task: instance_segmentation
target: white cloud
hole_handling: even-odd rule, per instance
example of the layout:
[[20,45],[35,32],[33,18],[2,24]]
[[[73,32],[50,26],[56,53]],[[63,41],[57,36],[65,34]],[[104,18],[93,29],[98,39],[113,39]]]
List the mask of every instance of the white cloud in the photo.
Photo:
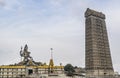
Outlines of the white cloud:
[[4,0],[0,0],[0,6],[5,6],[5,1]]
[[0,3],[5,6],[3,8],[6,10],[11,11],[20,10],[18,9],[22,6],[20,1],[18,0],[10,0],[12,1],[6,0],[0,0]]

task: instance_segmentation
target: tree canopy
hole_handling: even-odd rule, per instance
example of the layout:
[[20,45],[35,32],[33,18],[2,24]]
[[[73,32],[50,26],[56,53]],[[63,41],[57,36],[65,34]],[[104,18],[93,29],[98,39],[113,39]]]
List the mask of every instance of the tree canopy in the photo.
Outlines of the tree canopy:
[[65,65],[64,69],[67,74],[67,75],[72,76],[75,71],[73,66],[70,64],[66,64],[68,65]]

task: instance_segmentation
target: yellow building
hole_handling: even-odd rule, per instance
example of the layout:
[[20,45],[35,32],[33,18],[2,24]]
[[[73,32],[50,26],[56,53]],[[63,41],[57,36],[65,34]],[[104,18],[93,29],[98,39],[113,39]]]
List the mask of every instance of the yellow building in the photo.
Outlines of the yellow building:
[[[39,63],[41,62],[37,62],[33,61],[32,57],[30,56],[30,52],[28,52],[28,48],[26,44],[23,51],[21,47],[21,49],[20,54],[22,58],[23,56],[23,60],[17,64],[11,65],[4,65],[0,66],[0,78],[16,78],[29,77],[33,77],[38,76],[44,74],[49,76],[53,75],[56,76],[60,74],[63,74],[64,72],[64,68],[61,63],[59,66],[54,66],[53,58],[51,57],[49,64],[50,65],[44,64]],[[52,54],[52,50],[51,48],[51,52]]]

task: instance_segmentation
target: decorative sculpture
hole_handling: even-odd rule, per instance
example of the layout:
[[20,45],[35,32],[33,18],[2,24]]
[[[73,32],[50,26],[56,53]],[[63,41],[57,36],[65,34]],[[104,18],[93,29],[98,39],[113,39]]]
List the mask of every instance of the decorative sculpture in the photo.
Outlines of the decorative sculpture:
[[26,62],[31,61],[29,60],[33,61],[33,59],[30,55],[30,51],[29,53],[28,48],[27,43],[24,48],[24,50],[22,50],[22,46],[20,52],[20,56],[24,58],[24,60],[22,61]]

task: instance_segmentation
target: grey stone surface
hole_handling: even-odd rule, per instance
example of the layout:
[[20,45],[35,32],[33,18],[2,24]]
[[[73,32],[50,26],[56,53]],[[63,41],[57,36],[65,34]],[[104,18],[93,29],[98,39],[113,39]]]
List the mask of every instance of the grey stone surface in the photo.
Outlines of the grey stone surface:
[[114,72],[112,64],[111,56],[110,51],[108,38],[106,26],[105,19],[105,15],[103,13],[92,10],[88,8],[85,13],[85,19],[86,17],[85,24],[85,40],[86,38],[85,43],[85,52],[86,50],[85,57],[86,73],[86,77],[96,78],[100,78],[99,77],[103,78],[107,76],[112,77],[114,74]]

